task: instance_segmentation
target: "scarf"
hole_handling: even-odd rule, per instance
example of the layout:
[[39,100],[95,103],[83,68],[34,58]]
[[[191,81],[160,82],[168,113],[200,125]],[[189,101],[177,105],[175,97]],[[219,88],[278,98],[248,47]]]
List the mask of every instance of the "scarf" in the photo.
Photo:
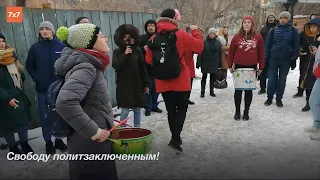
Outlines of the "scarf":
[[77,50],[90,54],[94,56],[99,59],[102,63],[103,67],[103,71],[105,71],[107,67],[110,63],[110,58],[108,54],[92,50],[82,48],[78,48]]
[[21,77],[21,72],[23,71],[23,67],[18,60],[15,59],[14,52],[14,48],[7,46],[5,50],[0,50],[0,65],[5,65],[13,81],[15,87],[22,89],[23,87],[23,83]]

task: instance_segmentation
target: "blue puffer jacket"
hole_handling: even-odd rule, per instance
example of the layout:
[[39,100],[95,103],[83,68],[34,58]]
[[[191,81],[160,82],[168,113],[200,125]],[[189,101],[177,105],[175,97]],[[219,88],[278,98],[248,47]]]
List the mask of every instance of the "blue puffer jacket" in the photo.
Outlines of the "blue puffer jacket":
[[267,61],[280,60],[291,62],[291,60],[295,60],[298,58],[300,49],[300,44],[299,33],[297,29],[295,28],[292,29],[291,23],[289,23],[285,25],[278,24],[276,28],[274,30],[270,30],[269,35],[266,41],[265,46],[265,56],[267,60]]
[[49,87],[53,82],[57,80],[56,71],[55,73],[54,65],[57,59],[60,58],[62,49],[65,47],[65,44],[56,39],[52,39],[54,40],[42,40],[32,45],[30,49],[29,48],[28,56],[26,62],[26,68],[28,72],[36,84],[36,91],[39,92],[46,92]]

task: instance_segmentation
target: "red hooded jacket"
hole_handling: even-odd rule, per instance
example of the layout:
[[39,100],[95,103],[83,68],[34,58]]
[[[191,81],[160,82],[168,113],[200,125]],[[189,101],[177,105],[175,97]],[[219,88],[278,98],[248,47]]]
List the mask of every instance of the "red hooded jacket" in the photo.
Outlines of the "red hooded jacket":
[[[191,89],[190,73],[189,69],[187,65],[187,56],[182,57],[184,53],[193,52],[202,52],[204,47],[203,40],[200,30],[194,30],[191,32],[192,36],[191,36],[185,31],[180,30],[175,33],[177,37],[177,41],[176,43],[179,55],[181,58],[180,62],[181,64],[181,72],[180,76],[174,79],[170,80],[160,80],[156,79],[156,91],[159,93],[170,91],[190,91]],[[157,32],[168,31],[172,31],[178,27],[178,22],[172,19],[168,18],[162,18],[158,20],[157,28]],[[147,49],[146,54],[146,61],[148,64],[152,64],[153,58],[152,51],[149,49]],[[153,35],[150,39],[154,39]]]

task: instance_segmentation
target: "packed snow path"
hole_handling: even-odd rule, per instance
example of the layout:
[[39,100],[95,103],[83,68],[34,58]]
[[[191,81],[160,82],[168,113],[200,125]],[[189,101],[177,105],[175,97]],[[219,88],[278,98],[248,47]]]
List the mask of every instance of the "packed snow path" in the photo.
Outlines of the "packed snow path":
[[[247,179],[255,178],[320,179],[320,142],[310,140],[309,135],[303,129],[312,125],[312,117],[311,112],[301,112],[301,108],[305,105],[305,98],[293,99],[292,95],[296,93],[299,73],[298,69],[289,72],[286,90],[283,101],[284,107],[280,109],[274,104],[267,108],[263,104],[266,99],[266,95],[257,95],[258,90],[254,92],[253,102],[250,111],[250,121],[233,121],[234,111],[232,76],[228,74],[229,89],[215,91],[217,98],[212,98],[207,92],[204,99],[200,99],[200,80],[195,80],[191,99],[196,102],[195,106],[190,106],[182,135],[183,143],[182,147],[184,151],[182,155],[176,155],[167,145],[170,139],[170,135],[165,112],[147,117],[142,116],[143,120],[142,127],[152,130],[153,134],[153,148],[152,153],[160,152],[159,161],[117,161],[118,172],[121,179],[201,179],[226,178],[230,179],[243,178]],[[1,151],[0,158],[0,170],[1,178],[6,179],[28,178],[57,179],[68,178],[68,166],[66,161],[33,162],[23,161],[6,161],[6,151]],[[38,138],[30,142],[36,153],[45,153],[43,138]],[[37,129],[30,132],[30,137],[41,135],[41,129]],[[165,111],[164,103],[160,103],[160,107]]]

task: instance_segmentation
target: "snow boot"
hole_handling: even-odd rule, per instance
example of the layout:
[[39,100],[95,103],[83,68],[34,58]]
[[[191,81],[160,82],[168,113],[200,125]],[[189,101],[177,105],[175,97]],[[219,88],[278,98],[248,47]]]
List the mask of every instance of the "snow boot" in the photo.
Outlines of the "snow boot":
[[65,152],[69,149],[67,147],[61,139],[55,139],[55,149],[57,149],[61,151],[61,152]]
[[319,128],[311,127],[309,128],[307,128],[303,131],[310,133],[320,133],[320,129]]
[[301,109],[303,113],[304,112],[310,111],[310,107],[308,101],[306,105],[304,105],[306,106]]
[[248,121],[249,119],[249,110],[244,110],[243,119],[244,121]]
[[320,141],[320,134],[313,134],[315,135],[310,135],[310,139],[316,141]]
[[276,104],[278,108],[282,108],[283,106],[282,100],[276,100]]
[[[183,150],[180,145],[180,142],[177,142],[172,139],[171,139],[168,145],[170,147],[178,153],[184,152],[183,151]],[[181,143],[182,145],[182,140]]]
[[303,95],[304,89],[298,88],[297,87],[298,91],[294,96],[293,94],[293,98],[296,98],[303,97]]
[[28,143],[28,141],[27,141],[23,143],[21,143],[21,147],[24,153],[27,154],[31,152],[34,153],[33,149],[31,147]]
[[272,103],[272,99],[267,99],[264,104],[266,106],[270,106]]
[[258,93],[258,95],[261,95],[266,93],[266,90],[265,89],[261,89]]
[[149,111],[145,111],[145,116],[150,116],[151,114],[151,112]]
[[46,154],[47,154],[50,155],[48,154],[54,155],[56,152],[55,147],[54,149],[53,142],[51,141],[47,142],[46,143]]

